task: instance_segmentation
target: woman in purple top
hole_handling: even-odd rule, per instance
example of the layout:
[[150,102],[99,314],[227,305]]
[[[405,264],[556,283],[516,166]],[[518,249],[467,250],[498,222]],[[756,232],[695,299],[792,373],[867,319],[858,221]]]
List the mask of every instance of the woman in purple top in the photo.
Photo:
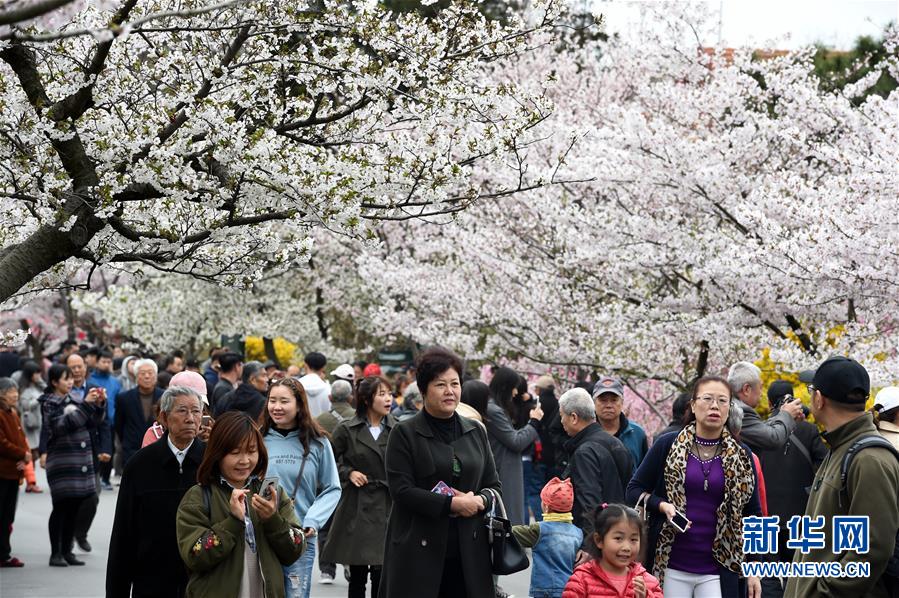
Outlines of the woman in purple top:
[[[756,479],[750,450],[731,435],[726,426],[732,410],[736,412],[727,381],[721,377],[708,376],[699,379],[694,385],[684,429],[660,436],[655,442],[628,485],[627,498],[633,504],[644,498],[652,518],[645,564],[662,583],[666,598],[760,598],[761,590],[758,577],[740,578],[740,563],[745,560],[742,548],[742,517],[761,514]],[[676,513],[682,513],[691,523],[683,534],[669,523]]]

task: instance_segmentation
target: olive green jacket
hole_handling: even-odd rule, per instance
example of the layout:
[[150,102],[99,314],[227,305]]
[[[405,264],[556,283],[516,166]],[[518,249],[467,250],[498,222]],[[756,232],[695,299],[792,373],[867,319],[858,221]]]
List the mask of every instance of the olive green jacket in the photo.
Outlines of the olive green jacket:
[[356,415],[355,409],[347,401],[341,401],[337,402],[332,402],[329,411],[323,412],[317,417],[317,421],[329,434],[333,434],[338,424],[344,421],[352,420]]
[[[190,574],[185,596],[228,598],[238,596],[244,571],[245,524],[230,513],[231,489],[215,484],[211,488],[209,516],[204,503],[202,486],[197,485],[188,490],[181,501],[176,518],[176,530],[180,554]],[[279,486],[279,509],[267,522],[262,522],[253,508],[249,507],[250,518],[254,526],[258,557],[264,585],[264,597],[269,598],[283,598],[285,594],[282,566],[294,563],[306,549],[306,542],[291,500]],[[255,480],[250,487],[253,494],[258,492],[261,482]]]
[[[892,555],[896,533],[899,528],[899,508],[896,503],[899,492],[899,460],[885,448],[868,448],[856,454],[847,476],[848,499],[840,490],[840,475],[842,459],[854,441],[864,436],[877,434],[871,413],[865,414],[830,432],[822,434],[831,452],[818,470],[810,492],[805,514],[814,517],[823,515],[825,519],[824,533],[826,542],[823,549],[813,549],[806,555],[797,549],[793,562],[840,562],[845,572],[847,563],[870,563],[870,576],[862,578],[834,577],[793,578],[789,580],[784,594],[786,598],[837,597],[857,597],[886,598],[888,593],[885,583],[881,578]],[[834,555],[832,527],[834,515],[869,516],[870,550],[867,554],[845,551]]]

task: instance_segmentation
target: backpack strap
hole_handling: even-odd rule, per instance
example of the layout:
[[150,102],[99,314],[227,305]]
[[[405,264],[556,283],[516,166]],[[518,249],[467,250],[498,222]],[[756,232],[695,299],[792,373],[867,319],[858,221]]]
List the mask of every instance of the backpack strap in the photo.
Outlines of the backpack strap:
[[337,420],[337,423],[341,423],[347,419],[339,413],[334,409],[332,409],[328,412]]
[[[899,461],[899,451],[885,438],[877,434],[873,435],[868,435],[858,439],[851,445],[842,459],[840,473],[840,495],[845,494],[849,499],[848,488],[848,477],[849,469],[855,457],[860,451],[870,447],[878,447],[888,449]],[[842,495],[839,499],[841,508]]]
[[814,473],[815,468],[813,460],[808,449],[794,433],[791,433],[789,437],[789,445],[795,448],[806,460]]

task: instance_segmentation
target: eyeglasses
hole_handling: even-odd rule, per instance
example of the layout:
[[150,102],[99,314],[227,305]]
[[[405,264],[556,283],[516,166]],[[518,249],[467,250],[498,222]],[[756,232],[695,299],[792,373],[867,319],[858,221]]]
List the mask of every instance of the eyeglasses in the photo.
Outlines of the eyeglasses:
[[814,395],[815,390],[816,390],[814,385],[812,384],[808,384],[807,386],[807,390],[810,396]]
[[730,402],[730,397],[726,396],[717,396],[705,395],[696,398],[696,402],[701,402],[706,405],[710,405],[714,402],[718,404],[720,408],[727,406]]

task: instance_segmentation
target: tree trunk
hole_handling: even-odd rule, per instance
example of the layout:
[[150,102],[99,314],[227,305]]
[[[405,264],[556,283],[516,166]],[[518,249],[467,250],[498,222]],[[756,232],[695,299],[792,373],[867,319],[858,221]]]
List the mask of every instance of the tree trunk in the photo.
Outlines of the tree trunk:
[[71,305],[70,295],[67,290],[61,290],[60,293],[62,303],[62,307],[66,321],[67,337],[68,340],[76,340],[76,329],[74,312]]
[[270,360],[276,364],[277,369],[282,369],[281,365],[278,359],[275,348],[273,339],[267,337],[263,337],[264,349],[266,355]]
[[63,232],[54,226],[43,225],[29,237],[20,243],[7,248],[0,253],[0,302],[7,300],[35,278],[57,264],[77,255],[86,244],[102,227],[102,223],[97,218],[91,218],[97,222],[95,226],[80,226],[77,222],[78,231]]

